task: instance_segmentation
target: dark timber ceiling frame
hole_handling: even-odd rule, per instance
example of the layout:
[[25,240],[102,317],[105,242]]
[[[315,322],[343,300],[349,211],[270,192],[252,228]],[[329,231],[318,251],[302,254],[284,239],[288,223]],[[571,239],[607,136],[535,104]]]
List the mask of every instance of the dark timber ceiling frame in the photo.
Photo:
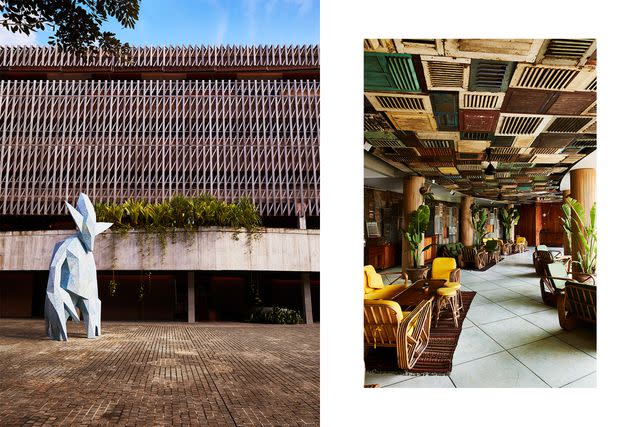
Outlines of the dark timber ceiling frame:
[[[371,153],[404,171],[409,170],[426,177],[449,189],[479,197],[517,202],[558,200],[562,197],[558,187],[564,174],[576,163],[596,149],[596,40],[592,39],[368,39],[364,41],[365,121],[364,139]],[[482,171],[488,166],[487,147],[492,149],[491,162],[496,169],[496,175],[486,176]]]

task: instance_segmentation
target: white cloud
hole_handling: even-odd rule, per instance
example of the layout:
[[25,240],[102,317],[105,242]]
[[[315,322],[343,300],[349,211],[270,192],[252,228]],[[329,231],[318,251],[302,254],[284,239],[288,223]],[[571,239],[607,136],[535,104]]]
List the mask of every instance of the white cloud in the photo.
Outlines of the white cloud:
[[0,45],[7,46],[33,45],[37,45],[37,38],[35,33],[32,33],[28,36],[24,34],[20,33],[13,33],[3,27],[0,27]]
[[227,11],[220,11],[218,20],[217,24],[217,28],[215,40],[215,44],[219,45],[223,44],[228,28],[228,21],[229,15]]
[[297,7],[298,14],[299,16],[303,16],[312,8],[314,1],[315,0],[286,0],[287,3],[292,4]]

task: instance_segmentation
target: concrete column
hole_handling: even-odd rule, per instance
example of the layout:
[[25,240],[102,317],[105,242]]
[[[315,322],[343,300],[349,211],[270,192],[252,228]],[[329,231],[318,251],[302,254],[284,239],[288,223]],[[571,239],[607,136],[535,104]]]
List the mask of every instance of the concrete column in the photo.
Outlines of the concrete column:
[[310,273],[301,273],[302,283],[304,316],[306,324],[313,324],[313,318],[312,301],[310,283]]
[[[403,181],[403,223],[402,228],[406,230],[410,215],[423,203],[423,198],[419,191],[424,183],[424,177],[416,176],[406,176]],[[405,271],[407,267],[411,266],[412,260],[411,254],[408,250],[408,246],[406,241],[403,236],[402,243],[402,270]]]
[[[579,202],[584,207],[586,223],[585,225],[589,224],[589,214],[592,207],[595,202],[596,194],[596,170],[593,168],[586,168],[582,169],[570,170],[570,187],[571,197]],[[575,260],[580,243],[573,237],[572,246],[572,254]]]
[[189,270],[188,275],[188,323],[195,323],[195,287],[194,272]]
[[460,225],[461,241],[464,246],[473,246],[473,227],[471,211],[471,205],[473,202],[473,197],[464,195],[462,198],[460,208]]
[[[566,234],[563,237],[563,252],[564,254],[568,254],[569,248],[569,243]],[[571,195],[570,190],[562,190],[563,204],[569,196]]]

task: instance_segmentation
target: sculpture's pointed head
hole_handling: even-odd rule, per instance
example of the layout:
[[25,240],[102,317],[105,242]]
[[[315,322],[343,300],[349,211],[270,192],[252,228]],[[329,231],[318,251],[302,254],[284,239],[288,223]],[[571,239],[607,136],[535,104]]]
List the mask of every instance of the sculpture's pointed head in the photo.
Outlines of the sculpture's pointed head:
[[113,224],[106,222],[97,222],[94,207],[86,194],[81,193],[77,203],[77,209],[67,202],[66,205],[80,233],[80,239],[87,251],[92,251],[94,246],[95,238],[97,235],[107,230]]

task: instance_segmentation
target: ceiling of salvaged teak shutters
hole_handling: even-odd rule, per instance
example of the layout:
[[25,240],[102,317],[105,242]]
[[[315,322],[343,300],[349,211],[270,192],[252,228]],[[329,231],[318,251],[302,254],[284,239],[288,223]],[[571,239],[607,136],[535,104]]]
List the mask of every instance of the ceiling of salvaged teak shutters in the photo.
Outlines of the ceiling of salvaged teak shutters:
[[[435,180],[446,187],[476,196],[494,198],[500,194],[505,201],[521,201],[538,199],[553,200],[560,198],[559,181],[571,166],[596,149],[596,44],[594,39],[366,39],[364,63],[365,102],[364,139],[373,154],[405,172],[412,171]],[[488,163],[487,148],[492,148],[490,159],[497,169],[495,177],[482,174]]]

